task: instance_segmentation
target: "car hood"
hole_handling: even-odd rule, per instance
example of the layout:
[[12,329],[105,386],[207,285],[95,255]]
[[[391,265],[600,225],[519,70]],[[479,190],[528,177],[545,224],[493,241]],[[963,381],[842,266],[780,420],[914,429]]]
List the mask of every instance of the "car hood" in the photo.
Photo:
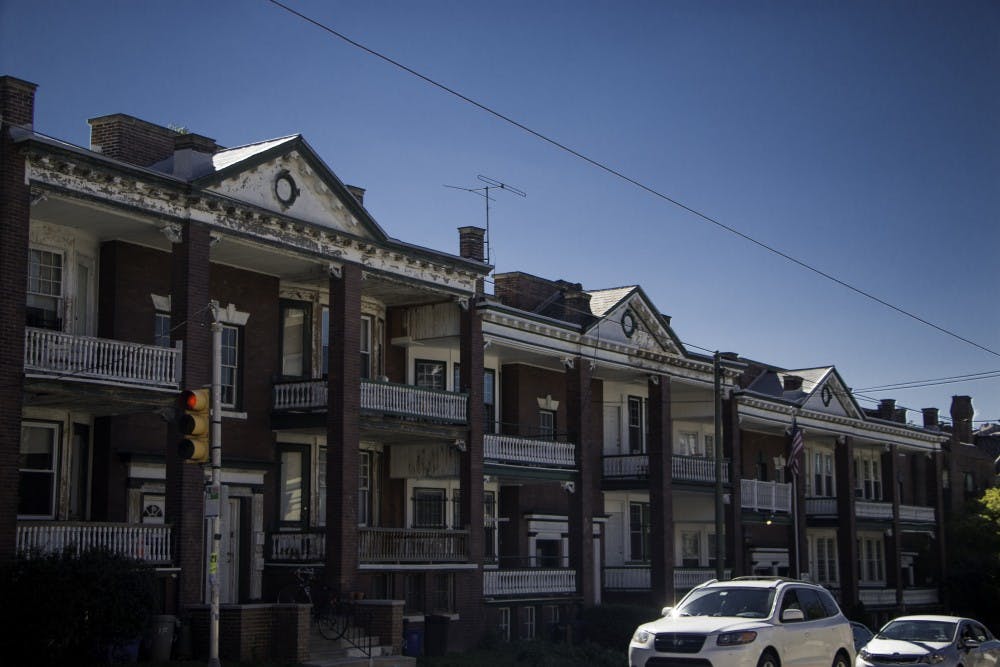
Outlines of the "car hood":
[[864,648],[869,654],[884,655],[891,655],[895,654],[906,655],[919,655],[946,649],[951,642],[919,642],[879,638],[872,638]]
[[716,632],[729,632],[756,629],[769,626],[762,622],[758,619],[749,619],[737,617],[684,616],[677,617],[668,616],[643,625],[642,629],[654,633],[669,632],[706,634]]

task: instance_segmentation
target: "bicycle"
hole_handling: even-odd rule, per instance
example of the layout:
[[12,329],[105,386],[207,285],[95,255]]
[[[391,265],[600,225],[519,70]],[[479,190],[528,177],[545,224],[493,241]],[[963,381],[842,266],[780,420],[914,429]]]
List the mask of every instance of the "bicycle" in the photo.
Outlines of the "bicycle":
[[307,566],[295,569],[296,583],[291,583],[280,589],[277,598],[278,604],[311,604],[311,619],[326,640],[337,640],[344,637],[350,623],[350,609],[349,602],[341,599],[339,595],[316,577],[315,569]]

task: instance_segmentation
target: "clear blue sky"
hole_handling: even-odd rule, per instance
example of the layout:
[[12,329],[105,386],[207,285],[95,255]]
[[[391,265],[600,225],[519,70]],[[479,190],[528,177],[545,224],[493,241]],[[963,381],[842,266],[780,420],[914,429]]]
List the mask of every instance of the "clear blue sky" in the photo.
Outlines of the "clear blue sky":
[[[1000,224],[1000,4],[994,1],[668,2],[411,2],[286,0],[290,6],[456,90],[743,232],[994,351],[1000,351]],[[702,348],[727,350],[789,368],[835,365],[852,388],[1000,370],[1000,357],[956,340],[841,288],[570,156],[298,19],[265,0],[197,1],[0,0],[0,72],[37,82],[36,129],[87,146],[87,118],[118,112],[191,129],[229,146],[300,132],[344,181],[367,189],[366,205],[390,236],[457,254],[457,226],[485,223],[481,198],[442,185],[476,186],[481,173],[528,192],[524,199],[500,192],[491,215],[492,258],[498,271],[518,270],[582,283],[588,290],[639,283],[672,322],[682,341]],[[1000,419],[1000,378],[869,395],[895,398],[908,408],[939,407],[946,418],[952,394],[973,395],[978,419]]]

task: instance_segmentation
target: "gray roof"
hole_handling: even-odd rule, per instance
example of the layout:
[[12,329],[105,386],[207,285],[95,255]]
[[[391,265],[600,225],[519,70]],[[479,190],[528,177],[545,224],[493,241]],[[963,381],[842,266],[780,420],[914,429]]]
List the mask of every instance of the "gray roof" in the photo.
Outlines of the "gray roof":
[[636,286],[625,286],[623,287],[613,288],[601,290],[587,291],[590,296],[590,309],[592,314],[597,317],[602,317],[638,287]]

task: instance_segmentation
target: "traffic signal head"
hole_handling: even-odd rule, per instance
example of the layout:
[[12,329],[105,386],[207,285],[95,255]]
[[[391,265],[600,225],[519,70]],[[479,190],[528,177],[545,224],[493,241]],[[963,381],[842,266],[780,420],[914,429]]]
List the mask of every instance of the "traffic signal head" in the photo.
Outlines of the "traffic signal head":
[[204,463],[209,461],[210,455],[210,431],[211,427],[210,418],[211,406],[210,393],[209,389],[184,390],[180,395],[180,406],[183,411],[179,416],[178,424],[182,437],[178,444],[178,450],[181,458],[194,463]]

